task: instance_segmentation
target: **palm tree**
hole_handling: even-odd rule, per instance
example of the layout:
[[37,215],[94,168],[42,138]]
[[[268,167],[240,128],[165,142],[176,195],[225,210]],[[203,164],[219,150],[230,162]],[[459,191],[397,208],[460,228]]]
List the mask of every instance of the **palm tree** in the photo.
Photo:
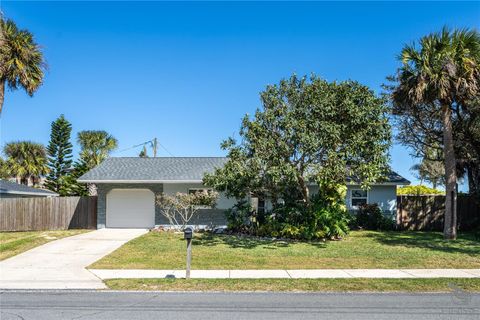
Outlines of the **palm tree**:
[[443,135],[443,142],[446,194],[444,235],[445,239],[455,239],[457,219],[456,212],[456,189],[457,181],[452,122],[452,114],[457,115],[461,107],[465,107],[464,102],[472,99],[479,94],[480,84],[480,35],[477,31],[465,29],[452,31],[445,28],[440,32],[431,34],[422,38],[419,43],[419,49],[414,44],[405,46],[400,56],[402,64],[396,79],[398,83],[392,93],[392,100],[397,113],[408,112],[420,114],[429,114],[433,117],[438,117]]
[[28,95],[32,96],[42,83],[44,72],[45,64],[42,53],[39,47],[35,42],[31,33],[26,30],[19,30],[16,25],[12,20],[5,20],[3,16],[0,16],[0,115],[2,111],[4,100],[5,87],[7,84],[10,89],[14,90],[20,87],[24,88]]
[[30,181],[35,185],[38,181],[40,177],[48,173],[47,159],[45,147],[41,144],[29,141],[20,141],[16,142],[11,142],[6,144],[3,151],[7,158],[6,163],[10,173],[18,178],[16,180],[23,184],[28,185]]
[[103,160],[107,158],[111,151],[117,148],[118,142],[116,138],[104,131],[85,130],[78,133],[77,140],[78,143],[81,147],[80,157],[87,164],[88,168],[92,168],[100,164]]

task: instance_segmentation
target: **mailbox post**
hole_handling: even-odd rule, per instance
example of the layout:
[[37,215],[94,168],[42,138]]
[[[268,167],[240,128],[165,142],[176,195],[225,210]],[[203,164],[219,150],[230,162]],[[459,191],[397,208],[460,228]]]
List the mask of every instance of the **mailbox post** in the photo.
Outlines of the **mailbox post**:
[[193,236],[193,229],[190,227],[188,227],[184,229],[184,238],[187,242],[187,249],[186,268],[186,278],[188,279],[190,278],[191,260],[191,243]]

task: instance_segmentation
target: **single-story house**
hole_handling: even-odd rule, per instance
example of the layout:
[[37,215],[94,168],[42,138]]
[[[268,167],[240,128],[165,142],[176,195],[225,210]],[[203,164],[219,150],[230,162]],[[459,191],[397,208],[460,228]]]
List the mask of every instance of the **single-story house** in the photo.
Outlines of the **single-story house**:
[[[152,158],[130,157],[113,157],[107,159],[98,166],[89,171],[79,178],[78,182],[96,184],[98,197],[97,224],[98,228],[149,228],[161,225],[167,225],[168,221],[162,214],[159,206],[154,199],[162,193],[173,195],[178,192],[187,193],[207,189],[202,182],[204,174],[224,165],[228,158],[223,157],[162,157]],[[374,184],[369,191],[362,190],[359,185],[352,181],[348,183],[347,197],[346,201],[348,209],[353,210],[359,205],[365,203],[378,203],[385,212],[396,213],[396,191],[397,185],[406,185],[410,182],[392,171],[385,182]],[[215,209],[201,209],[195,221],[191,221],[191,225],[199,225],[220,226],[226,224],[225,211],[235,204],[236,200],[220,194]],[[312,186],[310,191],[314,193],[318,186]],[[261,206],[268,207],[268,204],[262,203]]]
[[18,198],[41,197],[54,197],[58,196],[58,194],[49,190],[30,187],[25,185],[0,179],[0,199],[7,198]]

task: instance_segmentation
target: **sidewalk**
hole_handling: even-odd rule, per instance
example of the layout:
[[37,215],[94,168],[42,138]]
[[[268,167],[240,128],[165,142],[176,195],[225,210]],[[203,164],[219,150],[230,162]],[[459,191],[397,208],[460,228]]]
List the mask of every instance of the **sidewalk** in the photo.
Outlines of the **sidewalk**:
[[[191,278],[206,279],[249,279],[272,278],[299,279],[332,278],[480,278],[480,269],[308,269],[304,270],[191,270]],[[140,269],[136,270],[108,269],[88,269],[101,280],[112,279],[159,278],[185,278],[185,270],[150,270]]]

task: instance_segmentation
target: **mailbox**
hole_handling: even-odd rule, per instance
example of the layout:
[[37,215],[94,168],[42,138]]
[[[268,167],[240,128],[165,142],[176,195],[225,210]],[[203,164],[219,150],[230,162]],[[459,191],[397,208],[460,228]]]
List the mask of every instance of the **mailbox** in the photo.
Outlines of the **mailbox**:
[[193,237],[193,229],[190,227],[188,227],[184,229],[184,239],[192,239]]

